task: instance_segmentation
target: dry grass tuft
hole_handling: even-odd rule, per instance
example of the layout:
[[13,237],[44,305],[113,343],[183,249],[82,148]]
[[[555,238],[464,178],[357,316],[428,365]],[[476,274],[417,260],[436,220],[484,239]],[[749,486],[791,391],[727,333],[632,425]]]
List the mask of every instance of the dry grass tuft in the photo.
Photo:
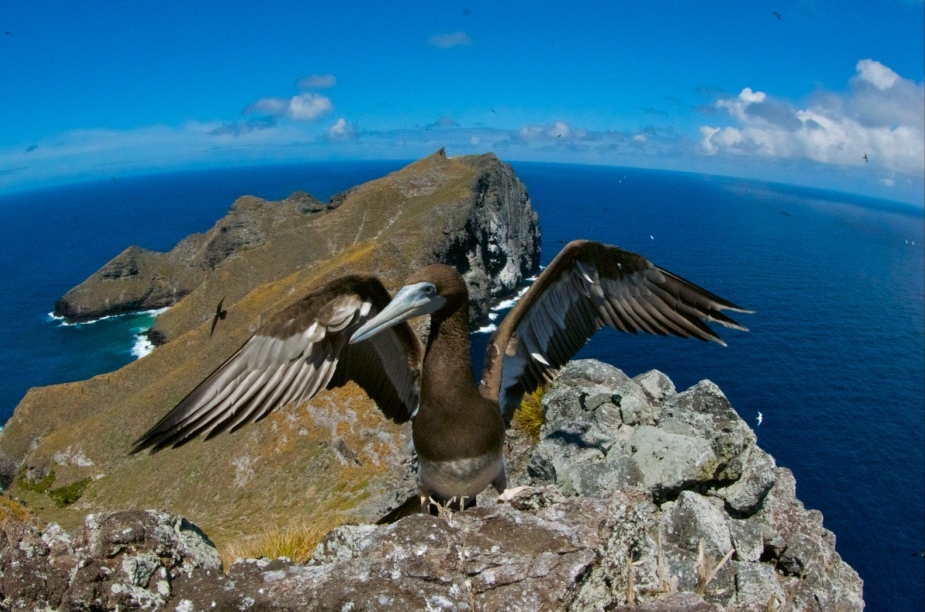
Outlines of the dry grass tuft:
[[0,492],[0,522],[7,520],[12,520],[20,522],[30,522],[36,519],[34,513],[17,499],[13,498],[4,492]]
[[704,542],[702,538],[699,543],[698,559],[697,563],[698,579],[696,590],[697,595],[704,595],[709,584],[718,572],[734,553],[735,549],[731,548],[718,564],[710,568],[707,562],[704,547]]
[[327,533],[346,522],[339,516],[325,520],[312,522],[306,520],[284,527],[276,525],[262,534],[243,537],[224,546],[220,550],[223,566],[227,571],[236,558],[272,558],[287,557],[295,563],[303,563],[311,557],[317,545]]
[[547,390],[547,385],[542,385],[531,393],[524,395],[520,406],[515,412],[512,421],[513,427],[526,434],[534,444],[539,442],[541,429],[545,421],[545,413],[542,406],[542,400]]

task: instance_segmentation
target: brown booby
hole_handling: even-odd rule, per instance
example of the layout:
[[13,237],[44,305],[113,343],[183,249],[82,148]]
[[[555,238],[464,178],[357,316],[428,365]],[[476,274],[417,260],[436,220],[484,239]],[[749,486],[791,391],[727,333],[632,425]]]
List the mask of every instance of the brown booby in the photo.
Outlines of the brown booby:
[[[271,318],[237,351],[136,442],[131,452],[179,446],[202,434],[206,439],[261,419],[286,404],[307,400],[323,389],[341,386],[351,379],[361,386],[387,418],[399,423],[412,420],[412,436],[419,463],[418,479],[422,511],[428,499],[465,506],[489,485],[501,492],[507,487],[503,451],[505,428],[524,395],[551,378],[601,327],[608,326],[623,332],[681,336],[724,343],[705,321],[745,330],[721,311],[749,312],[653,264],[640,255],[597,242],[575,241],[567,244],[524,294],[489,340],[481,385],[475,381],[470,362],[469,296],[463,276],[448,266],[436,263],[414,273],[392,299],[377,277],[354,275],[334,279]],[[414,333],[407,320],[430,314],[429,330],[425,346]]]

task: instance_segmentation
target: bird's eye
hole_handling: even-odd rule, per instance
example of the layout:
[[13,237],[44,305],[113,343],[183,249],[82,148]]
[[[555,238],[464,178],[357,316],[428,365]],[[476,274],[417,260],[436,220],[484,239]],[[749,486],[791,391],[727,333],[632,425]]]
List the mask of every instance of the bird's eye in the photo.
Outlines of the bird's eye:
[[424,291],[425,295],[433,295],[435,292],[435,287],[432,285],[427,285],[424,287]]

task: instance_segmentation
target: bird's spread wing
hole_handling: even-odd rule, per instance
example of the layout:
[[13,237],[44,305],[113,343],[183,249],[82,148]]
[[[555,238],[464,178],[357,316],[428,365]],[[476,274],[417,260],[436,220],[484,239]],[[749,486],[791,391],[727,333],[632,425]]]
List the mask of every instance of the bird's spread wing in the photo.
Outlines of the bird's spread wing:
[[354,330],[388,304],[390,296],[379,280],[370,276],[345,276],[330,282],[276,315],[264,325],[233,355],[192,391],[170,412],[133,444],[132,453],[149,447],[154,451],[170,446],[178,446],[201,434],[208,438],[228,429],[233,431],[245,424],[257,421],[286,404],[311,398],[321,389],[342,386],[349,380],[355,380],[377,404],[385,416],[397,422],[407,421],[417,409],[419,396],[419,375],[423,353],[421,342],[407,323],[397,325],[365,341],[351,345],[347,343]]
[[488,346],[483,374],[482,393],[500,403],[506,419],[510,419],[524,392],[531,392],[554,375],[599,329],[606,325],[623,332],[671,335],[723,342],[704,321],[711,321],[740,330],[746,329],[723,314],[723,310],[749,312],[653,264],[643,257],[616,247],[588,241],[575,241],[568,244],[543,272],[497,329]]

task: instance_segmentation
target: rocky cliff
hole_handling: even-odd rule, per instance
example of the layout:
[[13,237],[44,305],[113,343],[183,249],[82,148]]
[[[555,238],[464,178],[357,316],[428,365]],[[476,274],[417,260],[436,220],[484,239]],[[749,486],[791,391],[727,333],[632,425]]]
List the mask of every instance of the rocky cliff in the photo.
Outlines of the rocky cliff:
[[[540,230],[525,188],[508,167],[492,155],[449,158],[441,151],[387,176],[354,188],[323,206],[299,193],[279,203],[243,197],[209,233],[184,240],[171,253],[147,256],[136,249],[110,263],[68,296],[70,307],[86,315],[97,296],[125,296],[119,308],[152,306],[139,296],[166,293],[157,287],[180,286],[180,279],[199,275],[199,284],[157,319],[154,330],[165,343],[149,355],[117,371],[85,381],[29,390],[0,435],[0,484],[29,500],[35,511],[70,528],[80,523],[87,512],[119,508],[159,508],[189,517],[220,543],[298,520],[370,520],[384,511],[398,490],[413,488],[408,472],[410,430],[387,423],[362,390],[353,385],[320,394],[303,406],[291,406],[236,434],[154,455],[128,456],[129,445],[247,340],[266,314],[281,310],[330,277],[352,272],[374,272],[394,291],[411,270],[441,260],[462,270],[473,294],[473,311],[485,314],[491,296],[505,296],[538,267]],[[210,338],[210,322],[220,299],[229,313]]]
[[[277,203],[246,195],[234,202],[228,214],[206,233],[187,236],[166,254],[131,246],[57,301],[54,313],[74,322],[128,312],[172,306],[191,295],[180,307],[157,320],[152,336],[160,342],[176,337],[210,317],[218,301],[226,297],[226,307],[259,286],[343,255],[363,244],[374,244],[384,260],[370,260],[364,265],[394,283],[402,280],[410,267],[439,261],[450,264],[465,274],[477,319],[486,315],[490,299],[511,294],[523,278],[536,270],[539,262],[540,230],[525,188],[509,167],[490,154],[450,159],[441,151],[388,176],[337,194],[326,204],[301,191]],[[398,266],[384,265],[395,258],[401,262]]]
[[240,559],[223,571],[208,538],[186,520],[159,511],[133,511],[89,516],[84,526],[67,535],[59,527],[16,518],[0,524],[0,595],[4,606],[18,611],[48,606],[55,609],[302,610],[616,610],[705,612],[863,610],[862,581],[835,551],[835,536],[823,527],[821,513],[806,510],[796,497],[794,477],[757,446],[755,435],[715,385],[706,380],[679,394],[666,376],[654,370],[631,379],[615,368],[593,361],[569,363],[543,400],[546,419],[537,442],[515,432],[509,457],[512,485],[524,488],[503,506],[484,494],[477,509],[439,517],[415,515],[388,526],[344,525],[328,533],[305,564],[285,559]]

